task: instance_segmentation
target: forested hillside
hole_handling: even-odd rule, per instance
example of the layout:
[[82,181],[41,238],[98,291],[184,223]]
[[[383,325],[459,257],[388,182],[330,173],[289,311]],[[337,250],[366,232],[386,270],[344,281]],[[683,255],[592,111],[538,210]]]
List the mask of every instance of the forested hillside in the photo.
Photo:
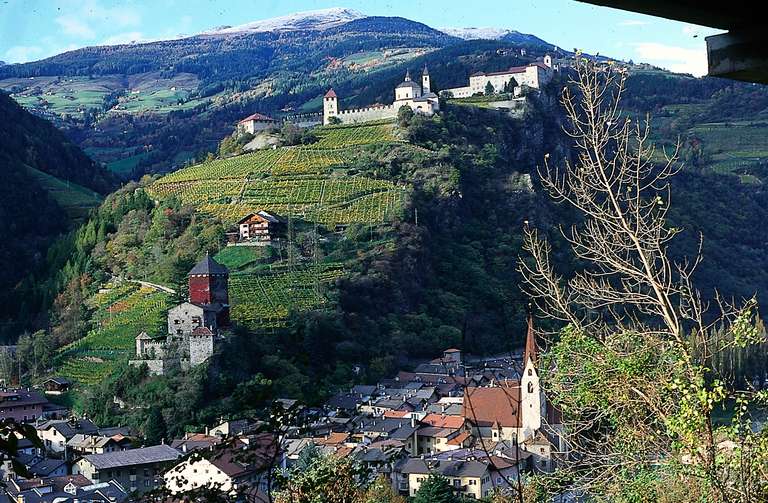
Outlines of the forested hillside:
[[[4,179],[0,190],[0,259],[5,266],[0,271],[0,322],[23,319],[28,312],[20,313],[18,309],[28,291],[13,289],[17,282],[45,260],[46,247],[73,224],[80,222],[87,216],[90,209],[100,204],[101,195],[115,188],[116,182],[113,176],[91,160],[61,132],[46,121],[27,112],[5,94],[0,92],[0,138],[0,170]],[[0,334],[14,333],[16,325],[12,323],[0,330]]]

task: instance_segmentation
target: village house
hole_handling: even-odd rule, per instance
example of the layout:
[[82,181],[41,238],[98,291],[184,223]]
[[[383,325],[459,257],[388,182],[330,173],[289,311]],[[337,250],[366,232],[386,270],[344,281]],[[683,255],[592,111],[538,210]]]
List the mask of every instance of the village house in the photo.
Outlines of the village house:
[[120,503],[128,500],[128,493],[117,483],[113,481],[100,484],[94,484],[85,477],[78,475],[67,475],[65,476],[26,479],[22,478],[15,478],[6,482],[5,488],[10,501],[22,503],[73,503],[77,502],[86,503]]
[[31,422],[43,416],[44,406],[49,401],[31,388],[0,388],[0,420],[8,419],[12,419],[17,422]]
[[285,234],[286,226],[284,219],[274,214],[262,210],[255,213],[248,214],[237,222],[237,229],[227,233],[228,245],[233,245],[237,244],[242,245],[265,246],[278,239]]
[[239,132],[254,134],[258,132],[276,127],[279,124],[276,120],[268,116],[258,113],[254,113],[238,122],[237,128]]
[[419,421],[421,425],[417,433],[417,440],[418,450],[416,454],[430,454],[438,452],[445,452],[468,447],[472,440],[470,433],[464,430],[465,419],[460,416],[453,416],[442,414],[428,414]]
[[455,98],[465,98],[480,94],[485,94],[490,83],[494,92],[502,92],[507,90],[516,96],[520,94],[523,87],[539,89],[551,80],[553,75],[553,66],[551,57],[547,54],[542,60],[523,66],[512,67],[504,71],[492,72],[479,72],[472,74],[469,78],[469,85],[464,87],[445,89],[440,93]]
[[361,418],[359,422],[354,425],[354,430],[351,437],[353,441],[364,444],[384,440],[397,440],[401,441],[408,452],[416,454],[417,450],[417,432],[419,428],[415,418],[406,419],[382,418]]
[[153,446],[123,451],[87,455],[78,460],[72,467],[73,474],[81,474],[95,483],[106,482],[112,480],[116,481],[130,493],[137,493],[142,494],[163,485],[161,475],[167,467],[177,460],[181,455],[178,451],[167,445],[157,445]]
[[431,83],[429,74],[426,65],[422,71],[421,84],[412,80],[407,70],[404,81],[397,85],[394,91],[394,102],[390,105],[372,105],[364,108],[341,110],[338,96],[334,90],[330,89],[323,97],[323,124],[329,124],[336,119],[342,123],[356,123],[397,117],[401,107],[407,106],[415,113],[427,115],[432,115],[439,111],[439,98],[431,89]]
[[238,441],[231,445],[221,448],[212,447],[206,451],[200,451],[203,455],[188,458],[168,470],[164,475],[165,487],[173,494],[185,492],[204,487],[215,488],[226,494],[256,490],[263,492],[268,490],[268,478],[265,470],[274,462],[277,445],[272,434],[261,434],[245,439],[246,443]]
[[79,419],[69,418],[71,419],[50,420],[39,424],[36,428],[38,436],[43,443],[47,451],[54,453],[65,453],[67,446],[67,442],[73,438],[76,434],[91,435],[98,435],[99,431],[98,427],[91,421],[87,419]]
[[[492,478],[498,469],[494,464],[477,461],[453,460],[429,460],[417,458],[410,458],[399,471],[408,478],[408,493],[411,497],[415,496],[421,485],[432,473],[444,476],[456,493],[462,496],[474,499],[480,499],[491,494],[495,486]],[[504,468],[509,465],[505,461]]]
[[52,377],[45,380],[42,384],[45,394],[56,395],[60,395],[68,391],[72,384],[71,380],[61,377]]
[[175,449],[184,454],[194,451],[199,450],[209,449],[213,446],[221,443],[222,439],[217,436],[207,435],[203,433],[186,433],[182,439],[173,439],[170,445]]
[[75,434],[66,444],[68,453],[72,456],[91,454],[101,454],[111,452],[125,451],[133,447],[131,439],[122,435],[107,436],[103,435],[81,434]]

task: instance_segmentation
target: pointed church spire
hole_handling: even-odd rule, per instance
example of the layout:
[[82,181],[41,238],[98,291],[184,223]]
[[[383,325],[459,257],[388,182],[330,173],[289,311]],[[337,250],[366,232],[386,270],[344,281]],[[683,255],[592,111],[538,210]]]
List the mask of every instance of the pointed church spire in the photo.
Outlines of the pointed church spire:
[[527,365],[529,358],[532,362],[535,365],[537,361],[537,348],[533,326],[533,319],[531,306],[529,304],[528,311],[528,324],[527,333],[523,363],[523,366]]
[[408,68],[406,71],[405,79],[404,79],[406,82],[411,80],[410,73]]
[[425,63],[422,74],[422,76],[428,76],[429,74],[427,66],[427,64]]

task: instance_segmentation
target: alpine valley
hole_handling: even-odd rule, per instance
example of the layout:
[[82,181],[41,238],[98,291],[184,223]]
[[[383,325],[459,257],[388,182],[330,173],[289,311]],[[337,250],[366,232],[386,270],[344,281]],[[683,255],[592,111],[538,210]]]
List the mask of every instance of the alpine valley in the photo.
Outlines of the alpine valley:
[[[524,225],[534,225],[552,240],[554,261],[567,272],[576,266],[558,229],[579,221],[542,191],[537,169],[546,157],[557,163],[574,157],[559,98],[573,71],[570,65],[576,55],[538,37],[509,29],[435,28],[400,17],[372,17],[340,7],[220,28],[186,38],[77,49],[35,62],[0,65],[0,165],[5,179],[0,191],[0,259],[0,335],[15,351],[0,353],[0,377],[9,383],[38,384],[56,376],[72,382],[72,388],[56,399],[99,424],[124,424],[153,442],[203,430],[221,418],[245,414],[259,418],[274,398],[296,399],[314,406],[352,385],[376,383],[454,346],[477,355],[511,354],[524,345],[527,300],[519,287]],[[697,252],[701,235],[703,258],[695,277],[709,300],[715,296],[762,299],[768,292],[768,191],[768,90],[762,86],[673,73],[645,64],[589,57],[600,64],[625,66],[628,76],[623,105],[629,117],[650,116],[658,152],[681,140],[682,171],[673,179],[672,225],[683,230],[670,251],[677,258]],[[134,363],[138,357],[161,362],[171,343],[155,342],[174,328],[169,314],[178,306],[197,305],[202,316],[222,316],[217,303],[227,306],[230,326],[198,366],[158,368]],[[336,99],[342,111],[393,103],[393,89],[422,87],[427,74],[440,113],[424,114],[401,109],[392,117],[359,123],[328,120],[327,99]],[[537,87],[513,84],[465,98],[439,92],[468,85],[472,76],[531,66],[549,74]],[[751,353],[735,350],[726,364],[734,382],[766,378],[766,345]],[[221,275],[228,274],[227,298],[200,297],[192,278]],[[275,228],[264,246],[241,246],[245,232]],[[270,126],[246,131],[237,122],[254,114]],[[153,343],[151,357],[138,346]]]

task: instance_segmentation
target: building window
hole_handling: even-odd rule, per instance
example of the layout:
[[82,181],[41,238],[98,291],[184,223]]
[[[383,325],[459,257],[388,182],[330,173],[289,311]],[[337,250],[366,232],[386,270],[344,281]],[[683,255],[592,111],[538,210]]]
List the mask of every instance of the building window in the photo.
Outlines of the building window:
[[532,382],[528,382],[528,386],[527,384],[528,389],[528,393],[533,393],[533,384]]

